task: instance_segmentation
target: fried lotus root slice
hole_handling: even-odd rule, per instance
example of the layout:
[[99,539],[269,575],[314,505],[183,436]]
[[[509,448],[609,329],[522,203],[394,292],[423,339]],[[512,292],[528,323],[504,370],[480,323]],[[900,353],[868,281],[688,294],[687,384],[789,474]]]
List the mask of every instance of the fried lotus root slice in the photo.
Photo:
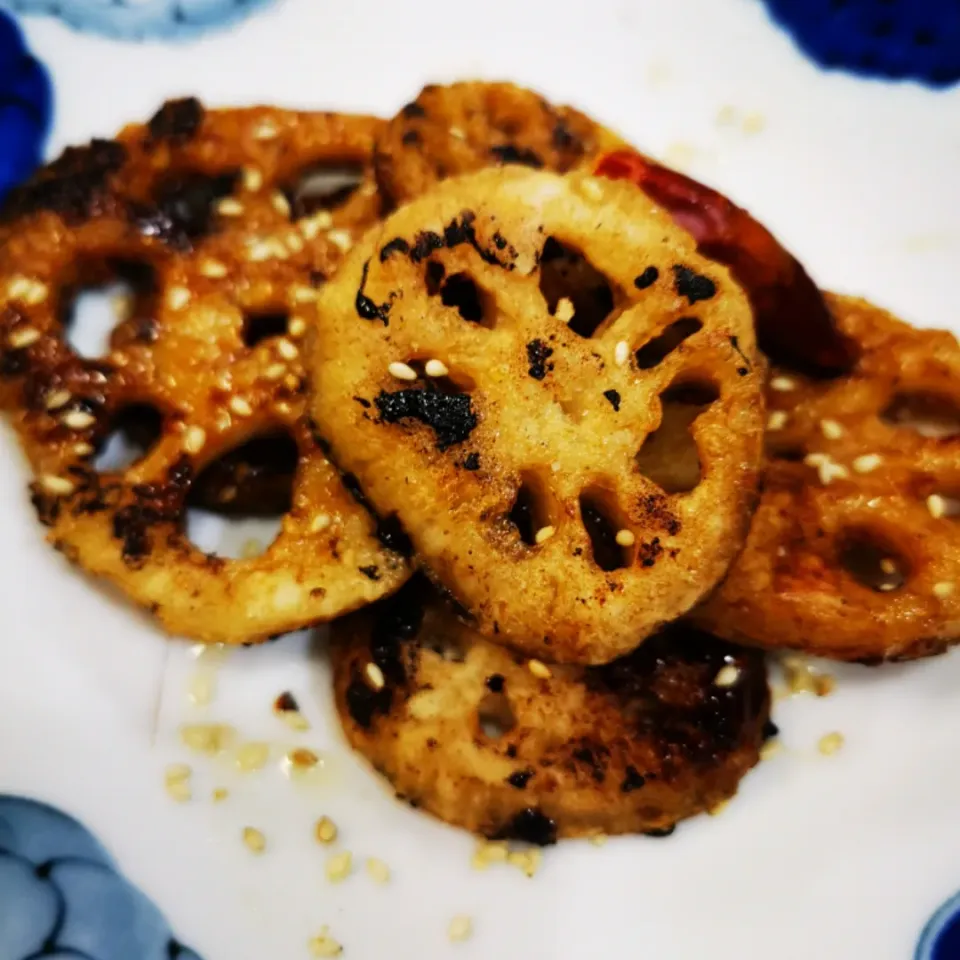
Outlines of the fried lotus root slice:
[[[169,631],[199,640],[231,643],[255,641],[354,609],[398,587],[408,575],[406,562],[377,539],[375,520],[344,487],[304,416],[305,373],[300,345],[308,327],[304,306],[317,295],[308,278],[319,263],[332,272],[343,254],[333,240],[310,235],[266,199],[271,188],[308,160],[369,154],[376,122],[366,118],[296,115],[266,109],[201,113],[182,105],[165,107],[146,128],[128,128],[117,141],[68,153],[20,191],[12,201],[0,246],[0,393],[35,471],[34,502],[54,544],[90,573],[109,579],[133,600],[154,612]],[[195,479],[219,458],[260,438],[285,434],[295,447],[293,482],[281,531],[262,557],[229,561],[199,551],[184,534],[185,510]],[[109,275],[118,260],[151,276],[149,304],[116,326],[107,356],[83,358],[67,343],[62,316],[73,289]],[[174,201],[164,192],[173,178],[195,169],[214,179],[227,170],[256,168],[264,184],[235,198],[249,215],[242,228],[219,212],[200,232],[191,202]],[[133,412],[155,422],[141,458],[122,468],[98,470],[98,453],[120,422]],[[267,315],[280,316],[284,327],[255,342],[247,335],[250,320]],[[277,245],[265,259],[246,240],[269,229]]]
[[315,345],[313,415],[342,467],[356,475],[378,513],[397,516],[430,573],[475,617],[479,630],[540,659],[585,663],[607,662],[631,649],[660,625],[684,613],[716,584],[742,543],[752,507],[762,447],[762,401],[749,303],[727,271],[696,254],[693,239],[630,185],[586,176],[502,168],[451,180],[396,213],[357,247],[318,301],[319,334]]
[[681,622],[650,638],[636,652],[602,667],[552,666],[523,661],[477,634],[414,580],[395,596],[333,626],[332,649],[337,710],[349,743],[386,777],[401,798],[443,820],[487,837],[549,844],[560,838],[643,832],[664,835],[683,819],[713,808],[734,795],[743,776],[756,764],[768,723],[769,699],[763,655],[721,641]]
[[842,330],[857,343],[861,356],[853,373],[832,382],[810,380],[774,368],[768,387],[768,458],[761,500],[745,548],[719,590],[694,614],[698,623],[723,637],[768,648],[793,648],[818,656],[869,663],[916,658],[941,652],[960,637],[960,348],[951,333],[915,330],[862,299],[828,295],[827,300]]
[[376,143],[376,174],[382,191],[398,206],[420,195],[445,178],[504,164],[519,164],[563,173],[589,163],[601,152],[623,146],[621,138],[570,106],[553,106],[537,93],[507,82],[458,82],[447,86],[428,85],[385,126]]
[[676,222],[695,236],[700,254],[727,265],[748,294],[755,312],[758,341],[761,349],[775,362],[818,376],[835,376],[852,369],[857,357],[855,343],[846,336],[831,315],[823,296],[798,260],[790,254],[762,224],[718,192],[631,150],[617,150],[600,158],[595,168],[598,175],[631,181],[672,214]]

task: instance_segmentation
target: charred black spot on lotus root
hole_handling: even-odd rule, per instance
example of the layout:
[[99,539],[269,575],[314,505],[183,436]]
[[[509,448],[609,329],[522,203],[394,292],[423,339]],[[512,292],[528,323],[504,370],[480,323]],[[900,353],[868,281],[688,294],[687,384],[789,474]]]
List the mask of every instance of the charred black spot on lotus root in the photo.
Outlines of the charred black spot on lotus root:
[[352,399],[365,409],[370,409],[372,405],[370,401],[365,398],[358,396],[354,396]]
[[408,559],[413,553],[413,546],[409,536],[403,528],[396,513],[383,518],[378,518],[376,532],[377,538],[384,547]]
[[618,391],[614,389],[604,391],[603,395],[610,403],[615,411],[619,412],[621,400],[621,397]]
[[651,541],[639,543],[637,551],[637,558],[641,566],[647,568],[653,567],[662,554],[664,549],[660,541],[660,537],[654,537]]
[[675,289],[678,294],[687,298],[690,304],[709,299],[716,294],[717,288],[715,282],[704,275],[698,274],[689,267],[682,265],[674,265],[672,269],[674,276]]
[[465,457],[462,463],[463,468],[468,471],[475,471],[479,469],[480,465],[480,455],[476,452],[472,452]]
[[424,107],[417,102],[413,101],[406,104],[401,110],[402,115],[407,118],[424,117],[428,114]]
[[174,145],[186,143],[196,135],[203,121],[204,115],[204,107],[196,97],[190,97],[165,102],[147,123],[150,140],[154,142],[165,141]]
[[349,685],[346,691],[345,697],[347,709],[351,717],[357,725],[366,730],[370,730],[377,716],[389,713],[392,703],[393,693],[390,687],[385,686],[379,690],[374,690],[362,679],[354,679]]
[[639,290],[645,290],[654,284],[659,277],[659,270],[654,266],[649,266],[642,271],[634,280],[634,286]]
[[671,836],[676,830],[676,823],[667,827],[651,829],[644,832],[644,836],[652,838],[665,838]]
[[625,770],[625,774],[620,787],[622,793],[629,793],[642,788],[646,784],[646,779],[633,765],[628,765]]
[[382,421],[391,424],[396,424],[409,419],[419,421],[433,430],[436,437],[437,450],[443,451],[466,440],[477,426],[478,418],[473,409],[471,397],[466,394],[441,392],[436,390],[411,388],[393,392],[382,391],[375,399]]
[[525,789],[529,781],[534,775],[534,771],[529,768],[513,772],[506,778],[506,782],[511,786],[520,790]]
[[133,207],[133,219],[139,231],[146,236],[154,237],[176,249],[188,249],[193,242],[209,234],[213,228],[216,218],[215,206],[218,201],[233,194],[238,178],[237,170],[214,175],[197,172],[186,172],[167,177],[154,188],[153,206]]
[[635,358],[637,366],[641,369],[651,369],[656,367],[681,345],[684,341],[702,329],[702,322],[694,317],[683,317],[673,322],[658,335],[650,340],[636,351]]
[[738,336],[730,336],[729,340],[733,349],[739,355],[743,365],[737,368],[738,375],[746,377],[752,368],[752,364],[740,346]]
[[404,238],[400,237],[396,237],[381,248],[379,256],[381,262],[385,262],[396,253],[406,257],[410,252],[410,246]]
[[555,316],[561,300],[569,300],[574,312],[566,322],[570,330],[583,338],[591,338],[597,334],[613,312],[618,295],[611,282],[579,251],[560,242],[557,238],[551,236],[546,239],[539,258],[539,288],[551,314]]
[[526,344],[526,350],[529,367],[528,374],[535,379],[543,380],[549,371],[553,370],[553,363],[547,363],[549,358],[555,352],[542,339],[535,339]]
[[421,144],[421,137],[418,131],[410,129],[405,131],[402,136],[402,143],[407,146],[413,146]]
[[242,339],[246,347],[252,348],[266,340],[283,336],[288,332],[289,315],[286,311],[266,310],[248,314],[243,317]]
[[499,840],[516,840],[539,846],[547,846],[555,844],[557,840],[557,826],[555,822],[536,808],[526,808],[514,817],[498,831],[492,839]]
[[492,674],[486,678],[485,683],[487,689],[494,693],[502,693],[504,689],[505,679],[503,675],[499,674]]
[[44,492],[37,483],[31,483],[30,488],[30,499],[36,513],[38,521],[45,526],[53,526],[59,517],[61,508],[61,501],[59,497],[53,496]]
[[5,222],[43,211],[48,211],[58,215],[71,224],[85,220],[97,210],[105,198],[110,177],[124,165],[128,156],[126,147],[115,141],[95,139],[88,146],[67,148],[57,160],[37,172],[29,181],[12,191],[0,211],[0,222]]
[[490,151],[491,156],[498,162],[502,164],[512,164],[521,165],[533,168],[541,168],[545,165],[543,159],[532,149],[508,143],[491,146]]
[[152,528],[159,525],[175,523],[180,519],[185,495],[192,476],[192,469],[188,459],[183,458],[169,469],[165,484],[138,484],[132,488],[132,501],[116,511],[113,518],[113,536],[122,542],[122,556],[127,565],[134,568],[140,566],[153,547]]
[[372,581],[380,581],[380,573],[377,565],[367,565],[365,566],[359,566],[358,569],[361,574]]
[[362,269],[361,280],[355,300],[355,310],[362,319],[369,320],[380,320],[384,326],[389,326],[389,313],[396,295],[392,291],[388,301],[378,304],[364,293],[369,270],[369,260],[366,260]]
[[768,718],[764,722],[761,735],[763,740],[766,741],[774,738],[778,736],[780,731],[777,725],[773,721]]
[[578,154],[583,153],[584,149],[582,141],[572,132],[564,120],[558,120],[554,126],[551,136],[552,144],[557,150],[564,151],[569,151]]

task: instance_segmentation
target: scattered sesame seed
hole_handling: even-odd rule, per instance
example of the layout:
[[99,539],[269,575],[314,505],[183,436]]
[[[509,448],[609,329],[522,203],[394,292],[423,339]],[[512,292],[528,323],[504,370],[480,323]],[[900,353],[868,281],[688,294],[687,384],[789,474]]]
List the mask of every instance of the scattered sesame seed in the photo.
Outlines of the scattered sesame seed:
[[939,599],[945,599],[951,596],[955,590],[955,585],[953,582],[945,581],[937,582],[933,587],[933,594]]
[[473,933],[473,921],[469,916],[463,915],[458,915],[453,918],[450,923],[448,929],[448,936],[451,942],[463,942],[469,939]]
[[728,687],[732,686],[738,681],[740,674],[739,668],[732,664],[725,664],[718,672],[714,679],[714,685],[721,687]]
[[79,442],[73,445],[72,450],[75,456],[80,457],[84,457],[88,456],[94,452],[94,447],[90,444],[86,442]]
[[171,310],[178,311],[183,309],[191,300],[191,293],[187,288],[180,286],[174,286],[167,292],[166,301],[168,306]]
[[270,756],[270,748],[268,744],[263,742],[250,742],[241,745],[237,750],[235,759],[237,768],[244,773],[254,772],[261,769],[268,763]]
[[273,123],[267,120],[263,120],[256,125],[252,132],[254,139],[261,140],[268,140],[273,139],[278,135],[279,131]]
[[300,236],[295,230],[292,229],[286,236],[286,247],[293,253],[300,253],[304,248],[304,242]]
[[622,547],[629,547],[634,545],[635,541],[635,536],[632,531],[626,529],[622,529],[617,532],[615,539],[617,544]]
[[[314,302],[318,299],[318,291],[312,287],[302,285],[298,285],[292,288],[292,298],[294,302],[300,304]],[[290,330],[291,334],[296,336],[300,334],[293,334],[293,323],[299,318],[292,318],[290,326]]]
[[600,847],[605,846],[609,838],[606,834],[598,833],[590,837],[590,841],[593,846]]
[[891,592],[897,589],[897,585],[890,583],[884,583],[880,584],[878,588],[880,592]]
[[616,366],[622,366],[626,364],[629,357],[629,344],[625,341],[622,340],[617,343],[615,347],[614,358]]
[[486,870],[491,864],[506,862],[509,852],[508,844],[504,841],[488,841],[484,839],[479,839],[470,863],[475,870]]
[[[288,327],[288,332],[290,336],[296,339],[301,337],[306,333],[307,327],[307,322],[301,317],[295,316],[290,319]],[[304,288],[312,293],[313,291],[308,288]]]
[[329,934],[329,928],[324,925],[318,935],[312,938],[308,942],[308,947],[313,958],[332,958],[339,957],[343,952],[343,946]]
[[826,439],[833,440],[840,439],[845,433],[843,426],[835,420],[829,419],[824,419],[820,421],[820,428],[823,435]]
[[552,538],[556,532],[556,528],[551,525],[547,525],[538,530],[535,535],[535,540],[536,544],[541,544]]
[[365,666],[365,675],[371,687],[375,690],[381,690],[385,684],[385,678],[382,669],[376,663],[370,662]]
[[779,411],[772,411],[769,415],[767,425],[767,429],[771,431],[775,431],[783,429],[786,425],[789,418],[787,412],[778,410]]
[[731,126],[736,122],[738,115],[736,108],[731,105],[724,105],[719,110],[716,117],[716,123],[721,126]]
[[882,572],[888,575],[891,575],[897,573],[897,566],[894,560],[890,558],[882,558],[879,565]]
[[832,755],[839,751],[845,742],[842,734],[838,732],[832,732],[821,737],[818,743],[818,748],[820,753],[826,756]]
[[530,659],[527,663],[527,667],[530,673],[535,677],[541,679],[549,679],[552,675],[550,668],[540,660],[534,659]]
[[273,258],[278,259],[286,259],[289,254],[287,249],[279,239],[275,237],[253,238],[247,241],[247,259],[252,262],[262,262]]
[[234,738],[235,730],[229,725],[210,723],[212,724],[201,724],[185,725],[180,728],[181,739],[185,746],[196,752],[213,756],[223,752]]
[[859,474],[867,474],[872,472],[880,466],[883,458],[877,454],[866,454],[858,457],[851,463],[854,471]]
[[39,482],[40,486],[48,493],[58,496],[66,496],[72,493],[74,489],[74,483],[68,479],[49,474],[40,477]]
[[244,168],[242,177],[244,189],[251,192],[257,192],[262,188],[263,182],[263,175],[259,169],[251,167]]
[[61,389],[51,392],[46,399],[45,406],[48,411],[52,411],[63,407],[69,403],[72,397],[69,391]]
[[310,730],[311,726],[307,718],[298,710],[275,710],[277,716],[292,730],[299,732],[305,732]]
[[200,264],[199,270],[202,275],[209,278],[222,278],[227,276],[228,270],[225,264],[215,260],[207,260]]
[[580,182],[581,191],[586,198],[597,201],[601,199],[603,195],[602,189],[598,182],[593,177],[586,177]]
[[834,676],[830,674],[823,674],[815,672],[813,676],[813,684],[814,692],[817,697],[824,697],[829,695],[836,689],[836,680]]
[[190,784],[190,779],[192,775],[192,770],[187,764],[170,764],[165,771],[165,788],[169,796],[177,802],[183,803],[192,799],[192,792]]
[[349,252],[353,245],[353,241],[349,231],[342,229],[330,229],[327,234],[327,239],[343,253]]
[[79,410],[71,410],[61,416],[60,421],[65,427],[71,430],[84,430],[89,428],[96,422],[96,418],[88,412]]
[[315,533],[323,531],[330,527],[332,520],[329,514],[321,513],[314,517],[311,523],[310,530]]
[[384,885],[388,883],[390,879],[390,870],[386,863],[376,858],[368,858],[366,862],[366,869],[368,874],[374,882],[380,885]]
[[459,127],[455,126],[450,126],[448,130],[449,135],[457,139],[462,140],[466,140],[466,135],[464,131]]
[[[280,215],[284,217],[290,217],[291,209],[287,199],[280,191],[274,191],[271,196],[271,203],[275,211]],[[296,238],[299,240],[299,236]]]
[[820,481],[825,486],[829,485],[834,479],[846,478],[850,475],[847,468],[832,461],[828,455],[820,453],[811,453],[804,458],[804,463],[817,469]]
[[388,371],[390,375],[398,379],[406,381],[415,381],[418,376],[415,370],[407,364],[399,361],[394,361],[389,364]]
[[320,232],[329,229],[332,225],[333,221],[331,212],[326,210],[321,210],[312,217],[306,218],[300,221],[299,226],[301,233],[309,240],[313,240],[318,236]]
[[564,323],[568,323],[573,319],[575,312],[574,304],[570,298],[564,297],[558,300],[555,311],[555,315],[558,320]]
[[[285,377],[283,382],[286,388],[291,391],[296,391],[300,385],[300,380],[298,376],[292,373],[288,373]],[[280,410],[280,404],[277,404],[277,409]]]
[[338,834],[338,830],[334,822],[328,816],[324,816],[317,821],[314,831],[315,838],[318,842],[326,845],[334,842],[337,838]]
[[299,772],[303,772],[317,767],[320,763],[320,758],[314,751],[304,748],[298,748],[289,752],[286,757],[287,762],[292,770]]
[[225,801],[229,795],[228,789],[220,787],[214,789],[212,792],[212,799],[214,803],[219,803]]
[[231,412],[238,416],[246,417],[251,415],[253,411],[249,402],[243,398],[238,396],[234,396],[230,398],[228,405]]
[[542,862],[542,851],[538,848],[532,848],[525,850],[512,851],[508,853],[507,858],[508,863],[521,869],[527,877],[533,877],[538,870]]
[[221,215],[230,216],[238,216],[244,213],[244,205],[238,200],[230,196],[219,201],[217,205],[217,210]]
[[448,367],[441,361],[437,359],[429,359],[425,366],[425,371],[428,377],[445,377],[449,372]]
[[333,856],[326,862],[325,871],[328,880],[333,883],[339,883],[346,879],[352,871],[352,854],[348,851],[344,851]]
[[784,376],[776,376],[770,382],[771,389],[780,392],[789,392],[797,388],[797,382],[791,378]]
[[277,362],[268,366],[263,372],[263,379],[273,382],[281,380],[287,372],[287,367],[282,363]]
[[725,810],[729,803],[729,800],[721,800],[707,810],[709,816],[718,816]]
[[258,829],[251,827],[244,827],[242,834],[243,842],[251,852],[258,855],[262,854],[266,847],[266,839],[263,833]]
[[39,281],[23,276],[15,276],[8,282],[8,296],[29,305],[38,305],[46,300],[49,292],[47,285]]
[[206,431],[201,427],[193,425],[188,427],[184,435],[183,442],[183,447],[186,452],[194,455],[202,450],[206,442]]
[[932,494],[926,498],[926,506],[931,516],[936,519],[940,519],[946,514],[947,506],[945,498],[937,494]]
[[744,118],[742,126],[743,132],[749,135],[757,134],[765,128],[767,121],[763,114],[756,112],[751,112]]
[[35,343],[40,339],[41,335],[39,331],[32,327],[26,326],[18,328],[10,333],[8,337],[8,346],[12,349],[16,350],[23,349]]
[[208,673],[198,673],[191,680],[188,687],[188,696],[191,703],[195,706],[205,706],[210,704],[214,698],[215,688],[215,679]]
[[299,356],[299,349],[289,340],[285,338],[280,338],[276,343],[276,349],[281,358],[291,362]]

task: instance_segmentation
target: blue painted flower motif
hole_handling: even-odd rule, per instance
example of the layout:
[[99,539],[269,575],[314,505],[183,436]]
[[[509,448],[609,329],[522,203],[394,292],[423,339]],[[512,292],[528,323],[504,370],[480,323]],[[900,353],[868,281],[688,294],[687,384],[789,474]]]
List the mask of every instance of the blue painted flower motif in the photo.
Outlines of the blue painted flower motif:
[[162,39],[167,40],[186,39],[212,29],[227,27],[275,0],[0,0],[0,5],[5,5],[17,12],[54,15],[60,18],[73,28],[123,40]]
[[915,960],[956,960],[960,955],[960,892],[941,906],[924,928],[915,956]]
[[891,79],[912,79],[934,86],[947,86],[960,80],[960,0],[765,0],[769,11],[790,33],[803,52],[824,67],[842,69],[870,76]]
[[10,188],[28,176],[41,160],[52,112],[52,88],[44,68],[27,50],[20,30],[11,17],[0,11],[0,201]]
[[5,960],[70,960],[200,960],[195,953],[177,943],[165,920],[150,900],[123,878],[102,846],[80,823],[51,807],[25,798],[0,795],[0,959]]

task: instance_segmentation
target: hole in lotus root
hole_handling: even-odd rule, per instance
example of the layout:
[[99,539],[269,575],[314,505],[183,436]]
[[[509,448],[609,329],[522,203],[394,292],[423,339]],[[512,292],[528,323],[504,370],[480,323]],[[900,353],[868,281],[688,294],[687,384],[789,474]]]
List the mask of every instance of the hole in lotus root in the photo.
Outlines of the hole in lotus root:
[[444,265],[437,260],[431,260],[426,263],[425,274],[425,285],[429,296],[439,296],[443,305],[457,310],[463,320],[490,328],[494,326],[494,315],[488,295],[478,286],[468,274],[459,272],[446,277]]
[[657,366],[686,340],[703,328],[700,320],[694,317],[683,317],[673,322],[661,333],[649,341],[637,351],[635,356],[637,365],[640,369],[651,369]]
[[487,692],[479,703],[477,711],[480,730],[484,736],[490,739],[499,739],[513,730],[516,725],[516,718],[505,693]]
[[960,434],[960,411],[954,401],[938,395],[921,391],[896,394],[880,416],[884,421],[896,427],[912,430],[925,437],[938,439]]
[[801,446],[770,440],[768,434],[765,438],[765,453],[771,459],[797,463],[802,463],[808,454],[805,448]]
[[551,519],[546,485],[534,474],[528,473],[523,476],[512,507],[507,516],[508,522],[515,527],[523,543],[529,546],[537,545],[536,535],[539,531],[551,525]]
[[284,515],[291,507],[293,479],[298,459],[296,444],[288,434],[279,432],[251,439],[205,467],[192,485],[187,500],[185,531],[189,540],[206,553],[232,559],[248,559],[263,554],[279,533]]
[[570,329],[581,337],[590,338],[598,333],[613,313],[616,298],[614,289],[609,281],[579,251],[563,245],[555,237],[549,237],[544,245],[540,259],[540,290],[552,315],[556,315],[560,301],[569,301],[573,309],[572,316],[566,321]]
[[580,512],[582,521],[591,543],[594,562],[604,571],[611,571],[628,567],[631,562],[632,548],[620,546],[616,539],[618,531],[625,528],[626,524],[622,522],[614,493],[596,486],[582,492],[579,499]]
[[904,558],[888,543],[873,533],[863,530],[852,530],[842,536],[838,553],[839,561],[846,571],[861,585],[878,592],[892,592],[901,588],[909,575],[909,566]]
[[[112,341],[148,344],[156,338],[156,306],[157,284],[154,269],[147,263],[124,260],[87,260],[78,265],[75,280],[62,291],[58,311],[60,321],[65,331],[65,340],[77,355],[87,358],[99,358],[110,352]],[[113,332],[122,325],[115,338]]]
[[717,388],[711,384],[700,382],[675,383],[660,395],[662,418],[659,427],[647,437],[636,457],[636,462],[640,472],[659,486],[667,493],[684,493],[693,490],[701,481],[701,465],[698,450],[690,430],[693,423],[719,396]]
[[289,314],[282,311],[265,311],[251,314],[244,316],[242,336],[243,342],[247,347],[252,348],[266,339],[283,336],[288,332]]
[[289,184],[284,190],[289,202],[293,219],[298,219],[312,215],[322,210],[332,211],[343,206],[354,194],[364,179],[364,170],[361,164],[339,163],[322,163],[311,165],[301,170],[293,183]]
[[167,222],[158,224],[156,229],[176,240],[194,241],[210,233],[216,220],[216,204],[234,192],[239,176],[236,171],[213,175],[197,172],[186,172],[169,177],[159,184],[154,195],[156,205]]
[[159,411],[150,404],[138,404],[125,405],[113,419],[108,432],[99,443],[93,462],[96,469],[101,472],[118,472],[124,470],[144,457],[154,446],[162,434],[163,418]]

